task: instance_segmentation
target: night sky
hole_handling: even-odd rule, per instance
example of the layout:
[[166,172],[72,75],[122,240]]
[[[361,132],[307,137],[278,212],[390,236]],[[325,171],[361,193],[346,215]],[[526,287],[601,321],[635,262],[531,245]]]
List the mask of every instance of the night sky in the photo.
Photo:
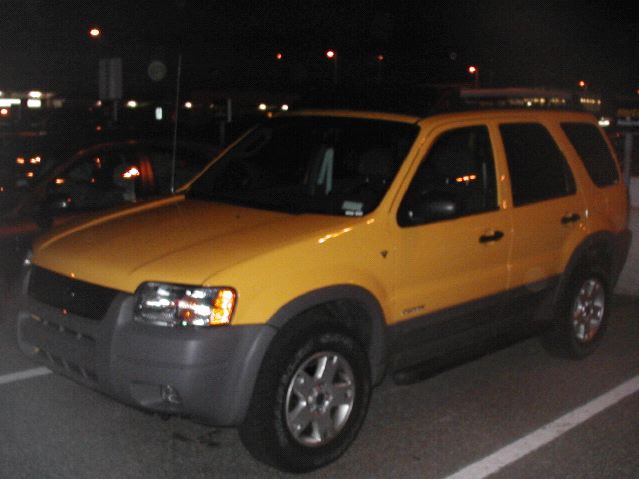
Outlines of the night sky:
[[[332,65],[323,55],[328,47],[338,52],[340,81],[357,81],[375,78],[436,83],[470,82],[467,65],[478,65],[482,86],[514,86],[573,88],[580,79],[586,80],[592,90],[608,95],[633,95],[639,86],[639,19],[630,2],[598,1],[421,1],[369,2],[325,1],[195,1],[189,0],[133,1],[0,0],[0,89],[42,89],[93,96],[97,93],[97,65],[100,57],[122,57],[125,95],[146,92],[168,94],[178,55],[182,55],[182,77],[187,88],[269,87],[331,79]],[[161,60],[170,68],[164,81],[151,82],[146,73],[151,60]],[[94,24],[104,31],[100,40],[92,40],[86,32]],[[385,57],[381,64],[374,58],[380,53]],[[278,51],[284,55],[280,62],[274,58]]]

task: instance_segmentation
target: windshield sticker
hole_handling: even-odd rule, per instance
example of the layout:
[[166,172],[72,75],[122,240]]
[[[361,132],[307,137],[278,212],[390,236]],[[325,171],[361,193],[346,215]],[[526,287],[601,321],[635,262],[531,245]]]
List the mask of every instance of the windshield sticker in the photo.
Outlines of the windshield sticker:
[[363,216],[363,202],[351,201],[345,200],[342,205],[342,209],[345,213],[345,215],[350,216]]

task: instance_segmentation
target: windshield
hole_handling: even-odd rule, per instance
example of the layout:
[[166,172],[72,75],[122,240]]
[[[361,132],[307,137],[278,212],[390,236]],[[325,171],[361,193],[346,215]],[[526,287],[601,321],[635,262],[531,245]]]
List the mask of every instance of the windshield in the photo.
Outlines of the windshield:
[[192,184],[187,195],[191,198],[218,201],[256,208],[298,213],[314,213],[336,215],[361,216],[373,210],[381,201],[417,134],[418,126],[399,122],[318,116],[314,117],[288,117],[273,119],[255,127],[250,133]]

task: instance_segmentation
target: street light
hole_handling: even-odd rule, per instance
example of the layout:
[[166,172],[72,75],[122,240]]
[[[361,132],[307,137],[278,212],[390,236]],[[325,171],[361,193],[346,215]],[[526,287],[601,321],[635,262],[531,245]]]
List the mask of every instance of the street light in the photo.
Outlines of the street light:
[[473,75],[474,79],[474,87],[477,88],[479,87],[479,68],[473,65],[470,65],[467,70],[469,74]]
[[382,72],[383,64],[385,60],[385,58],[384,54],[380,53],[378,53],[375,57],[375,58],[377,65],[377,82],[381,84],[382,78]]
[[338,58],[337,53],[334,49],[330,49],[325,52],[326,58],[333,62],[333,83],[336,84],[338,83]]
[[94,39],[98,38],[101,34],[101,30],[97,27],[93,26],[95,27],[91,27],[88,32],[90,37],[94,38]]

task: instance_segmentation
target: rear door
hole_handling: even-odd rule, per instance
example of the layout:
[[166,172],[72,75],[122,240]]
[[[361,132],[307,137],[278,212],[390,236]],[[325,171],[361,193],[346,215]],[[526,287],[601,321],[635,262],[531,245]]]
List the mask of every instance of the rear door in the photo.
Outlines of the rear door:
[[[524,296],[542,298],[542,293],[552,287],[562,272],[569,256],[585,234],[587,214],[584,200],[577,187],[574,176],[564,155],[546,126],[535,121],[500,122],[499,129],[508,166],[512,195],[512,219],[513,223],[510,288],[523,293],[531,293]],[[524,303],[519,302],[517,308],[524,308]]]
[[587,198],[592,198],[590,208],[591,227],[611,228],[617,232],[625,228],[628,216],[628,202],[627,191],[622,184],[620,166],[613,156],[610,146],[606,141],[602,131],[594,123],[576,119],[561,121],[561,128],[568,139],[571,148],[575,149],[575,157],[579,159],[585,170],[589,180],[583,181],[587,194]]

